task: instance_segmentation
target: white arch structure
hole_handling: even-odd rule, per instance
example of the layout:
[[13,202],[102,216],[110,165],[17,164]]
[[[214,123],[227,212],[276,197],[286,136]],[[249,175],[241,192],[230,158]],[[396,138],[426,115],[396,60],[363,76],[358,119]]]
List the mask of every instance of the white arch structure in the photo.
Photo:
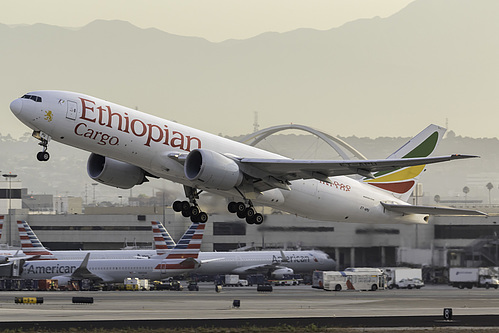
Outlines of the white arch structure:
[[354,156],[359,159],[367,159],[366,157],[354,148],[342,140],[316,129],[307,126],[294,124],[288,124],[284,125],[280,125],[267,128],[261,130],[248,135],[238,140],[251,146],[254,146],[269,136],[281,131],[288,130],[301,130],[312,134],[321,139],[332,148],[345,160],[350,159],[346,151],[348,151]]

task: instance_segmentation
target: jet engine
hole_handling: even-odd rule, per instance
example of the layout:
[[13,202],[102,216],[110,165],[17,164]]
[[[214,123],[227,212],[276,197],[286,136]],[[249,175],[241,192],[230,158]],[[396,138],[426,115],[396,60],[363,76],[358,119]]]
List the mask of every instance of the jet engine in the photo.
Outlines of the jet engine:
[[0,264],[4,264],[9,263],[9,257],[5,256],[0,256]]
[[237,163],[233,160],[223,155],[213,151],[204,149],[195,149],[188,154],[184,166],[184,172],[186,177],[191,181],[200,183],[204,187],[222,190],[229,190],[236,186],[240,185],[243,179],[243,175]]
[[293,269],[286,267],[281,267],[283,268],[279,268],[273,271],[272,272],[272,277],[276,279],[284,279],[284,275],[290,274],[294,274],[294,273]]
[[58,280],[58,286],[61,287],[61,286],[64,287],[68,286],[68,283],[72,280],[71,277],[72,276],[63,275],[61,276],[56,276],[51,279],[56,280]]
[[139,185],[147,181],[144,171],[139,167],[107,157],[92,153],[89,158],[87,164],[87,174],[94,180],[104,184],[124,189],[129,189],[136,185]]

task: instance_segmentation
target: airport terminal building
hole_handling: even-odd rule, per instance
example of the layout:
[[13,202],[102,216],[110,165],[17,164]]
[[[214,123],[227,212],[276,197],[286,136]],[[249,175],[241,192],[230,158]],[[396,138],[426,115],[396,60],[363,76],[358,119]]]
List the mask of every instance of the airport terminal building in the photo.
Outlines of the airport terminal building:
[[[498,255],[499,215],[491,214],[487,217],[467,216],[431,216],[428,225],[372,224],[315,221],[261,207],[256,208],[266,216],[262,225],[250,225],[229,213],[213,214],[209,216],[202,247],[203,251],[213,251],[275,249],[321,249],[337,261],[337,268],[356,267],[367,267],[413,266],[426,267],[474,266],[499,266]],[[20,246],[19,237],[16,227],[10,228],[9,221],[26,220],[45,246],[54,250],[118,249],[133,246],[143,248],[153,246],[151,227],[151,221],[159,221],[163,223],[174,239],[178,240],[191,223],[189,218],[183,217],[167,206],[86,207],[84,213],[69,213],[75,210],[69,203],[66,211],[35,211],[21,207],[22,198],[2,198],[1,201],[10,200],[11,209],[6,211],[4,201],[3,210],[5,224],[0,242]],[[492,207],[469,207],[486,211]]]

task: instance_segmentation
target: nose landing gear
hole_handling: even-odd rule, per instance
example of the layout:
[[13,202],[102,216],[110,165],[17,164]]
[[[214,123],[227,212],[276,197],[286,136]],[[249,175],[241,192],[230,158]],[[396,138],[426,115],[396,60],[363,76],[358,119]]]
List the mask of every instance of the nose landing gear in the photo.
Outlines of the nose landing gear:
[[38,161],[48,161],[50,157],[50,155],[47,151],[48,147],[48,144],[50,140],[50,136],[49,136],[42,132],[38,131],[34,131],[32,134],[33,137],[41,141],[39,145],[43,147],[41,152],[37,152],[37,157]]

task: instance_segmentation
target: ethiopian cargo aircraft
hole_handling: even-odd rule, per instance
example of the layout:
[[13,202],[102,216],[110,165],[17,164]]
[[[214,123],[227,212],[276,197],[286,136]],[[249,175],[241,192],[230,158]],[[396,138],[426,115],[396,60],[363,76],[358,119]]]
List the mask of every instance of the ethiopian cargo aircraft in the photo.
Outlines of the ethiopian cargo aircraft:
[[[146,182],[148,177],[163,178],[183,184],[187,200],[173,202],[173,209],[194,221],[206,222],[209,216],[200,209],[196,201],[202,191],[217,193],[229,199],[228,210],[249,223],[261,224],[264,216],[255,210],[254,204],[266,205],[294,214],[317,220],[340,222],[381,223],[427,223],[429,214],[484,214],[476,211],[409,205],[407,201],[425,164],[475,157],[468,155],[451,155],[429,158],[446,130],[433,124],[428,127],[386,159],[366,160],[295,160],[238,142],[221,137],[84,94],[62,91],[33,91],[13,101],[9,106],[14,115],[33,130],[33,136],[39,140],[43,150],[36,155],[39,161],[49,160],[48,143],[53,140],[91,152],[87,165],[87,172],[92,179],[107,185],[127,189]],[[358,181],[345,175],[362,175],[363,179]]]

